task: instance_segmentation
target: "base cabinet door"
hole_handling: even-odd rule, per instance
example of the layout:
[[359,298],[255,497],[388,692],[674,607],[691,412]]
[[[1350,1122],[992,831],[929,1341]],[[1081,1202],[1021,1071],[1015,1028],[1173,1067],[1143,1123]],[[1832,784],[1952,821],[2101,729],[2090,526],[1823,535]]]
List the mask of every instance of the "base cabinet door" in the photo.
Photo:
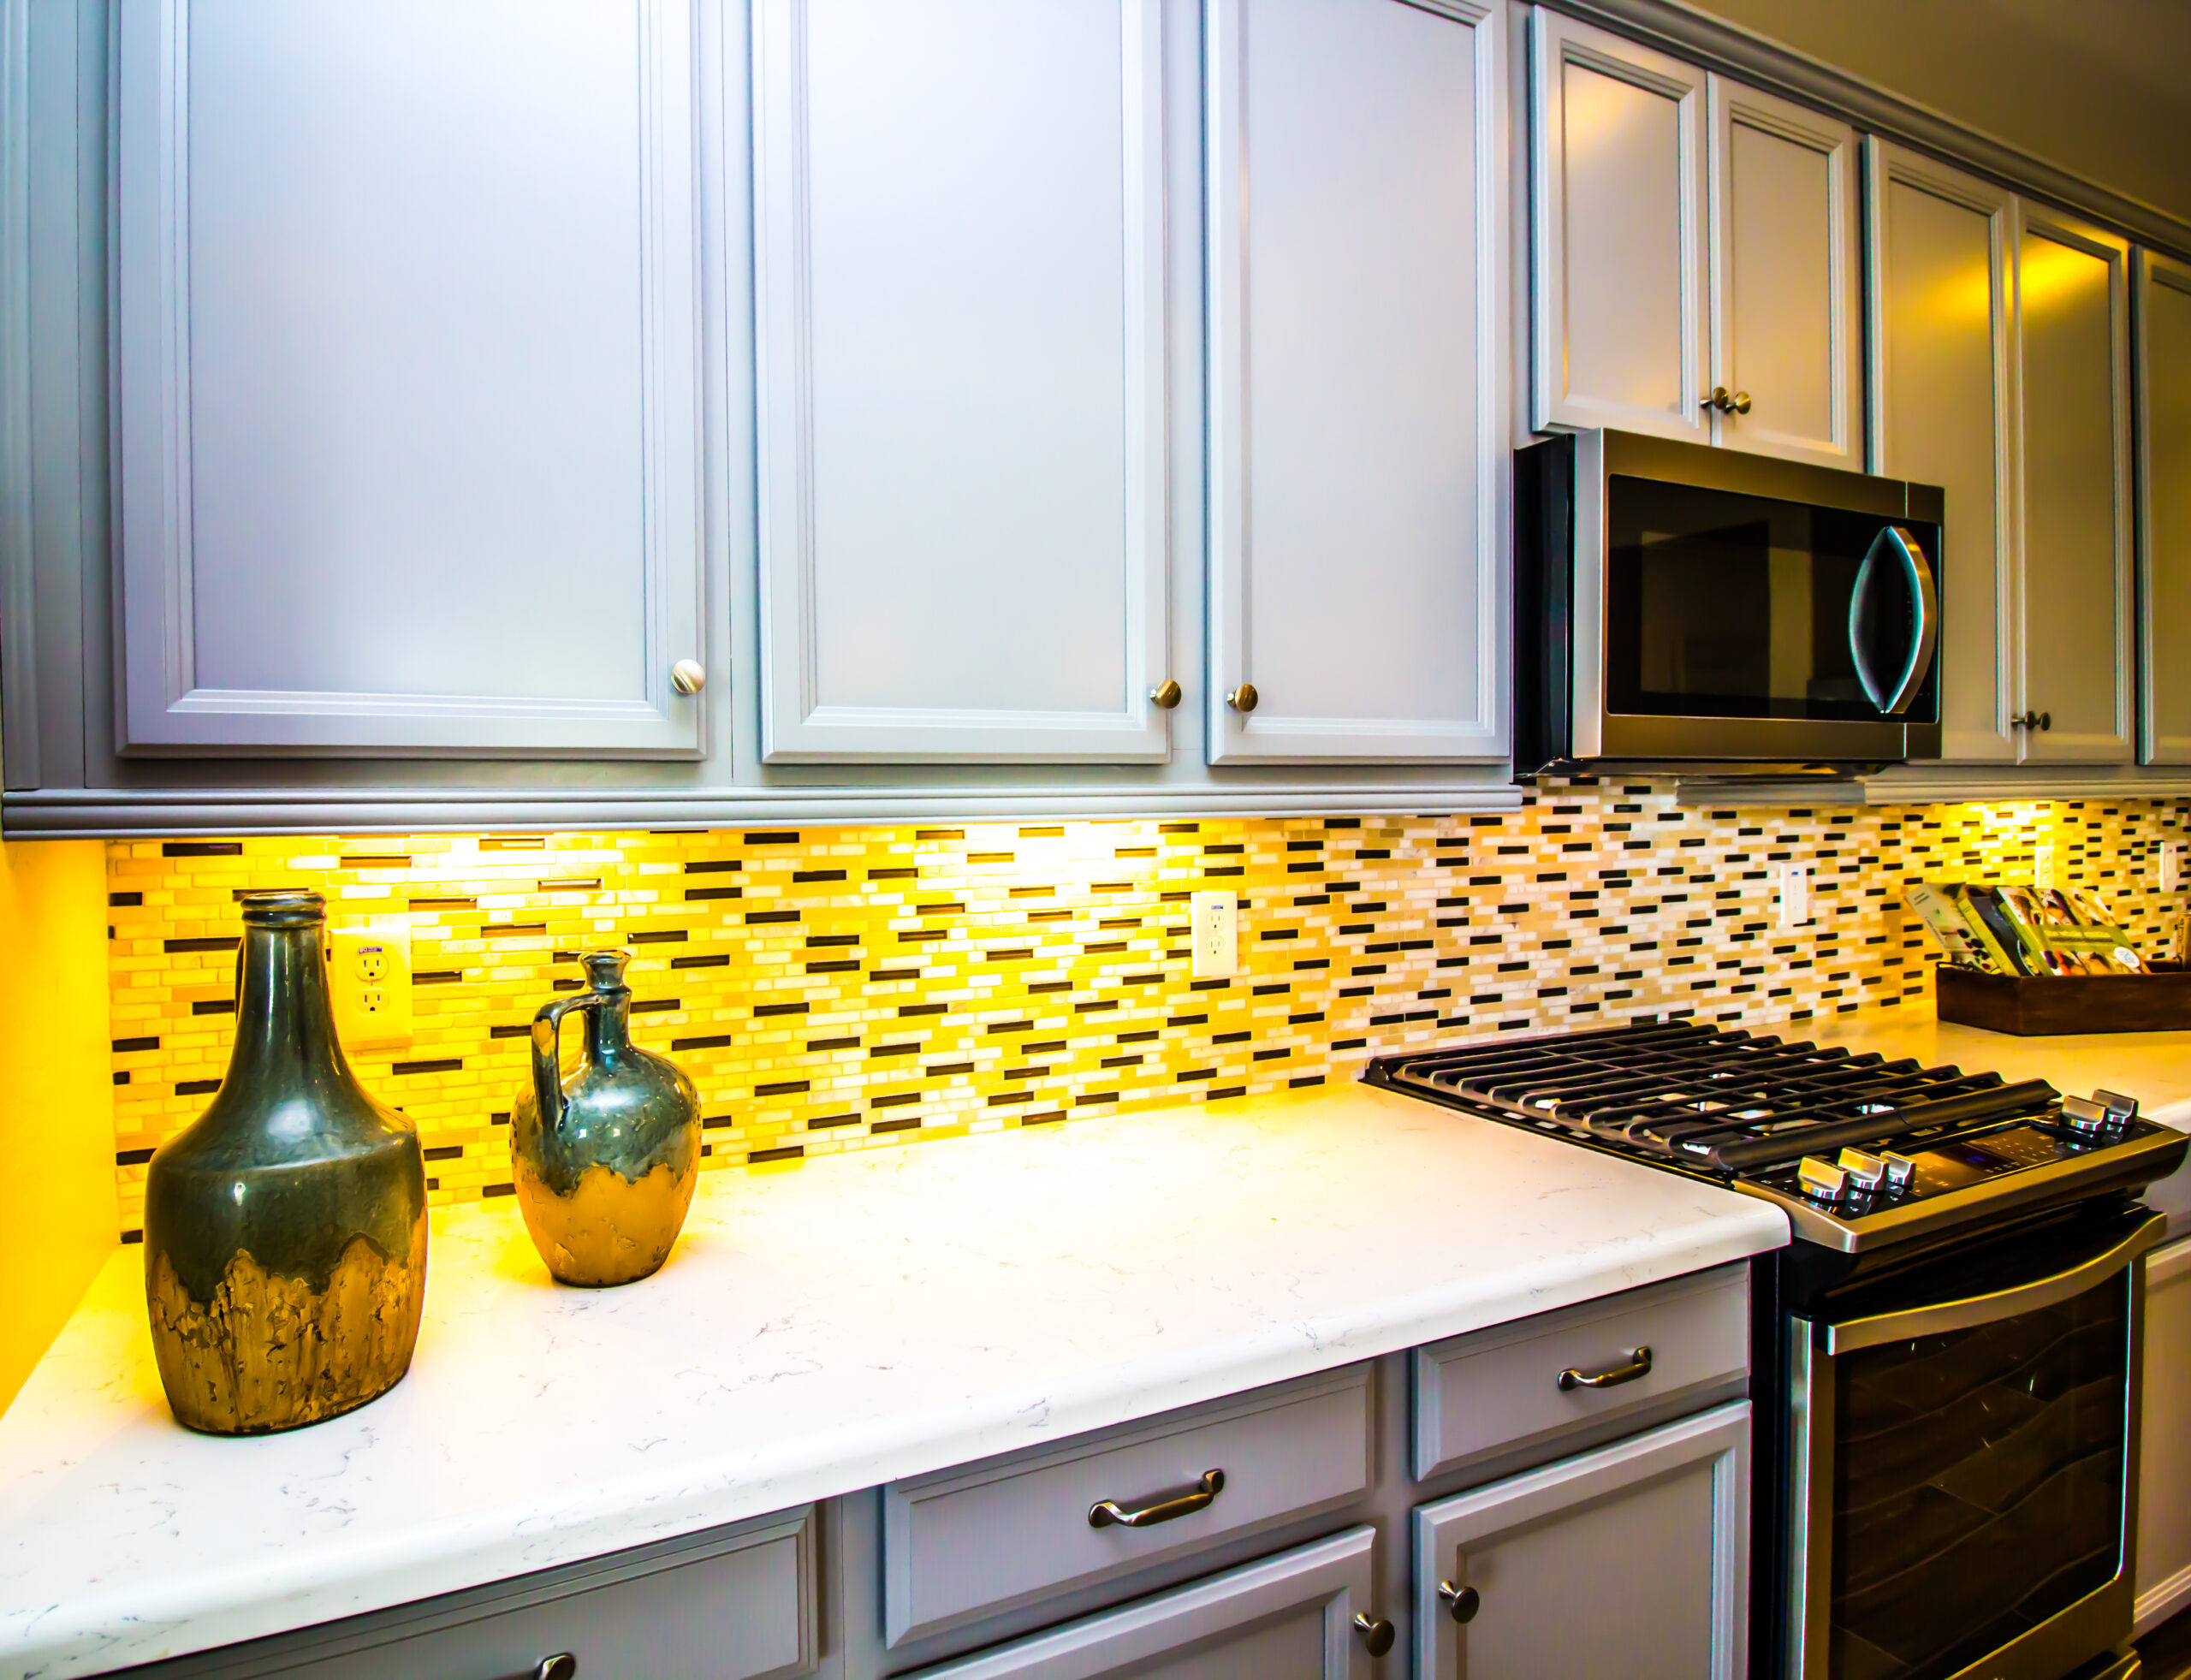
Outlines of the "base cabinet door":
[[1735,1680],[1746,1658],[1748,1403],[1741,1401],[1610,1446],[1417,1508],[1415,1516],[1416,1680],[1569,1680],[1588,1674],[1642,1680]]
[[919,1680],[1364,1680],[1372,1676],[1371,1629],[1354,1625],[1370,1606],[1375,1529],[1362,1527],[1236,1570],[958,1661],[923,1671]]
[[2146,1277],[2145,1370],[2141,1429],[2136,1566],[2136,1627],[2141,1634],[2191,1604],[2191,1238],[2182,1239],[2148,1257]]

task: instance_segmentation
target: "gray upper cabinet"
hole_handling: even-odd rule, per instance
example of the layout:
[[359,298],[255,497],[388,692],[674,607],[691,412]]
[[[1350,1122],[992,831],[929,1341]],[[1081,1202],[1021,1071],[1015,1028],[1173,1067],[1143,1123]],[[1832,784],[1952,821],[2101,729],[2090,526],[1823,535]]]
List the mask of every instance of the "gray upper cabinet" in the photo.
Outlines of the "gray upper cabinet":
[[1733,406],[1711,411],[1714,442],[1742,449],[1855,471],[1863,465],[1856,138],[1849,126],[1714,74],[1709,80],[1711,244],[1711,388],[1730,391]]
[[1697,442],[1708,441],[1712,423],[1704,404],[1707,321],[1707,75],[1692,66],[1541,9],[1532,11],[1532,417],[1536,428],[1609,426]]
[[1149,697],[1167,678],[1163,43],[1160,0],[756,0],[751,16],[763,746],[768,760],[1136,761],[1167,755],[1167,714]]
[[693,15],[674,0],[555,6],[552,27],[520,0],[338,0],[304,8],[279,0],[170,1],[118,8],[115,287],[120,653],[116,746],[124,752],[698,756],[703,713],[671,680],[677,661],[709,661],[704,626]]
[[1953,761],[2014,760],[2020,733],[2010,725],[2014,692],[2017,520],[2013,476],[2016,420],[2014,350],[2015,200],[2006,190],[1877,139],[1867,141],[1870,244],[1870,463],[1873,472],[1944,488],[1947,518],[1939,567],[1942,576],[1943,758]]
[[1418,1508],[1415,1516],[1416,1680],[1571,1680],[1582,1676],[1621,1676],[1623,1680],[1734,1680],[1746,1671],[1747,1505],[1749,1404],[1740,1402]]
[[1502,647],[1505,468],[1502,234],[1505,216],[1501,0],[1207,0],[1209,561],[1208,756],[1214,763],[1503,757]]
[[2191,266],[2141,252],[2138,273],[2141,532],[2141,753],[2146,763],[2191,763]]
[[1856,137],[1846,124],[1542,9],[1532,15],[1533,423],[1539,428],[1611,426],[1852,469],[1861,465],[1861,375]]
[[2132,756],[2132,537],[2128,246],[2120,238],[2028,201],[2020,201],[2017,287],[2022,419],[2020,442],[2022,663],[2018,710],[2039,721],[2021,727],[2025,761],[2129,762]]

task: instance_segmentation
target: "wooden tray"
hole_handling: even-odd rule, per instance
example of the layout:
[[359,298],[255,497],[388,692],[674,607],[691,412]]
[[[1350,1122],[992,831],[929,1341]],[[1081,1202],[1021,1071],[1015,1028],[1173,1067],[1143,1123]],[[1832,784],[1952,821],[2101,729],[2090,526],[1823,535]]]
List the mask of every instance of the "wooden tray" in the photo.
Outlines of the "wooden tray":
[[2154,963],[2152,974],[2034,977],[1996,976],[1943,963],[1934,971],[1938,1018],[2017,1036],[2191,1030],[2191,971],[2174,964]]

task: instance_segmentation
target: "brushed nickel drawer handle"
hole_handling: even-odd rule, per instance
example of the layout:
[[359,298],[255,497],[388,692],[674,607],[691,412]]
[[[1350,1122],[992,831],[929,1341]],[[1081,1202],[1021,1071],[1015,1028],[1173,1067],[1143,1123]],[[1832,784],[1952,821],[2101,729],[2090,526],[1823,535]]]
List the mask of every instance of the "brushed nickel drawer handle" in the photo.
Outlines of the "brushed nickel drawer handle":
[[1111,1499],[1100,1500],[1090,1509],[1088,1522],[1094,1529],[1116,1526],[1143,1528],[1155,1526],[1198,1511],[1210,1505],[1225,1487],[1225,1475],[1220,1468],[1205,1471],[1193,1491],[1135,1511],[1125,1511]]
[[526,1680],[577,1680],[579,1667],[575,1657],[568,1653],[562,1653],[541,1659]]
[[1564,1392],[1580,1388],[1596,1390],[1617,1386],[1649,1375],[1654,1365],[1653,1350],[1647,1345],[1634,1350],[1630,1362],[1594,1374],[1587,1374],[1574,1367],[1559,1372],[1556,1386]]

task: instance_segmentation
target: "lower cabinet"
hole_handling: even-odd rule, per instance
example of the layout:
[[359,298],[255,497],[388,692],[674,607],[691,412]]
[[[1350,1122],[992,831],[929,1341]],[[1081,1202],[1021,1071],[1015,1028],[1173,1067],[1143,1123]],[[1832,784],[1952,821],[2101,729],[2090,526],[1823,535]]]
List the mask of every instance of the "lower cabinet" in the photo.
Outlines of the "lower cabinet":
[[2151,1255],[2146,1262],[2145,1382],[2141,1410],[2139,1513],[2135,1569],[2137,1630],[2142,1633],[2191,1605],[2191,1237]]
[[1734,1403],[1530,1471],[1417,1507],[1414,1518],[1416,1680],[1572,1680],[1580,1676],[1618,1676],[1628,1680],[1736,1680],[1744,1661],[1746,1634],[1749,1402]]
[[1388,1649],[1392,1630],[1366,1614],[1371,1600],[1375,1530],[1364,1526],[1186,1586],[923,1671],[918,1680],[1089,1680],[1129,1675],[1143,1680],[1369,1680],[1375,1653]]

